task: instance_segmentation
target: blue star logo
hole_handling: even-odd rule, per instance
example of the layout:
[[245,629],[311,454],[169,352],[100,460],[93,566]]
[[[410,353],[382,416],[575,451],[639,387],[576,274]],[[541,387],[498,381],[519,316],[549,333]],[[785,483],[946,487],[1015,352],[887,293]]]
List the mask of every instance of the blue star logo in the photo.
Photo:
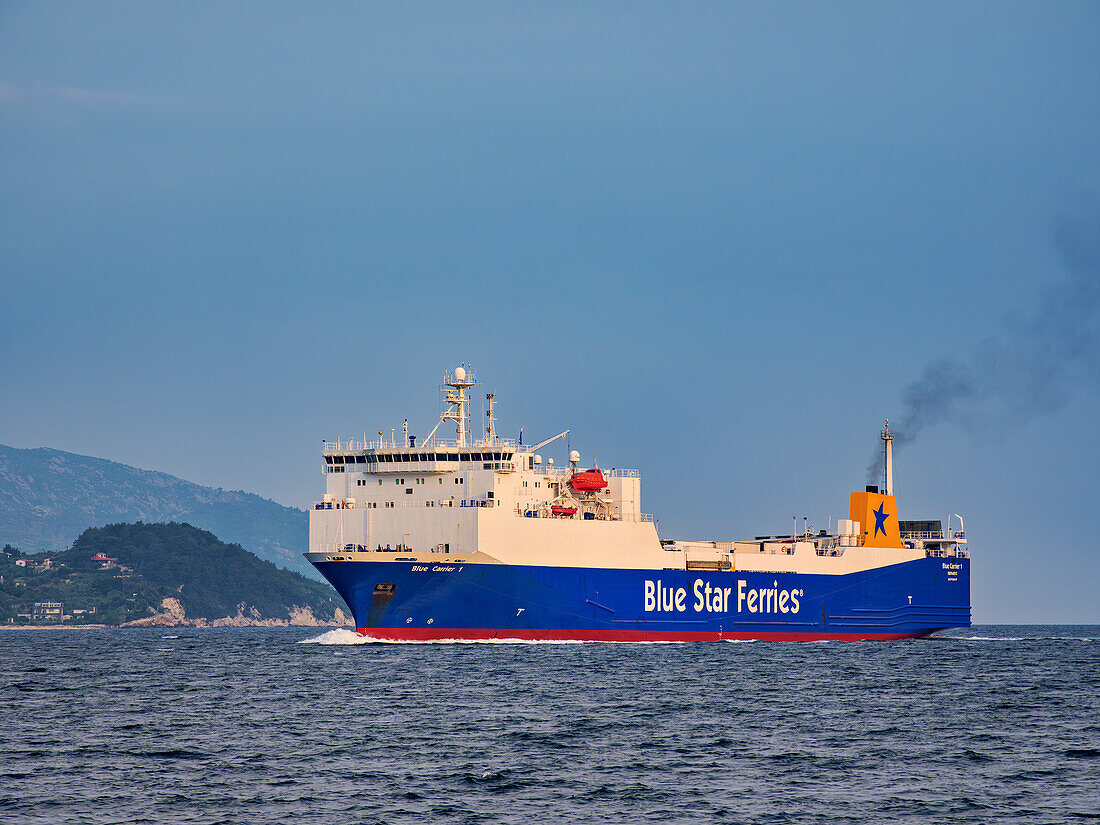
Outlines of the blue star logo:
[[877,510],[872,511],[876,520],[873,538],[877,536],[881,531],[884,536],[888,534],[885,528],[885,522],[890,514],[884,512],[884,501]]

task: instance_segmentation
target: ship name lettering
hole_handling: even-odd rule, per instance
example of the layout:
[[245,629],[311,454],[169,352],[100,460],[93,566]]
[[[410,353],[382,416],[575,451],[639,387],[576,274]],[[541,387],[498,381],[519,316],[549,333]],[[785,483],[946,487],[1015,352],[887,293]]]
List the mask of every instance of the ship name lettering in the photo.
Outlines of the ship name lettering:
[[659,578],[656,582],[645,580],[644,585],[644,612],[685,612],[687,592],[683,587],[664,586]]
[[427,572],[429,568],[425,564],[425,566],[414,565],[411,569],[413,573],[414,572]]
[[750,613],[798,613],[800,608],[800,598],[804,596],[804,589],[799,589],[784,590],[779,588],[777,580],[773,581],[772,587],[756,588],[748,588],[747,580],[738,580],[737,595],[737,613],[746,610]]
[[732,592],[733,588],[712,587],[710,583],[697,578],[694,584],[694,592],[696,599],[694,607],[696,612],[711,612],[724,613],[728,612],[729,597]]
[[[688,591],[685,587],[667,586],[660,580],[654,581],[644,580],[644,612],[686,612],[687,606]],[[696,612],[729,613],[729,600],[734,588],[716,587],[702,579],[695,579],[692,590],[695,598],[692,608]]]

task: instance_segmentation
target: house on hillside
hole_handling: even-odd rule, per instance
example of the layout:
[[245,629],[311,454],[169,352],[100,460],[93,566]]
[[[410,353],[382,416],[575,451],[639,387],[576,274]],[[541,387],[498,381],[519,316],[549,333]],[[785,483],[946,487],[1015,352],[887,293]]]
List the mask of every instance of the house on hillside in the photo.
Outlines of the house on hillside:
[[44,621],[52,620],[59,621],[65,618],[63,610],[63,603],[59,602],[36,602],[33,606],[31,616],[33,620],[40,621]]

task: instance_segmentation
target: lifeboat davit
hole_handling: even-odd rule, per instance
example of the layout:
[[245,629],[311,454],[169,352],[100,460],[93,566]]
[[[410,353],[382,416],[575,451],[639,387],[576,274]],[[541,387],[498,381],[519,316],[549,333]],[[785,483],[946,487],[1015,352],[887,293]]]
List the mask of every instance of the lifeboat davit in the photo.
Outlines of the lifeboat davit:
[[602,472],[599,468],[592,468],[585,471],[575,472],[568,483],[574,490],[582,492],[592,492],[601,490],[607,487],[607,482]]
[[566,507],[558,505],[552,505],[551,511],[554,516],[573,516],[577,511],[577,507]]

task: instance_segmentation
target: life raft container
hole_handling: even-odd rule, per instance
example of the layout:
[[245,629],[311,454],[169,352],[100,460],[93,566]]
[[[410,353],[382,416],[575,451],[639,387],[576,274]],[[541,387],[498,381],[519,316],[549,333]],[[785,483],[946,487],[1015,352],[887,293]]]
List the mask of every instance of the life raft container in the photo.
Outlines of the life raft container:
[[592,468],[585,471],[575,472],[569,481],[569,485],[575,490],[581,492],[592,492],[601,490],[607,487],[607,482],[601,470],[597,468]]

